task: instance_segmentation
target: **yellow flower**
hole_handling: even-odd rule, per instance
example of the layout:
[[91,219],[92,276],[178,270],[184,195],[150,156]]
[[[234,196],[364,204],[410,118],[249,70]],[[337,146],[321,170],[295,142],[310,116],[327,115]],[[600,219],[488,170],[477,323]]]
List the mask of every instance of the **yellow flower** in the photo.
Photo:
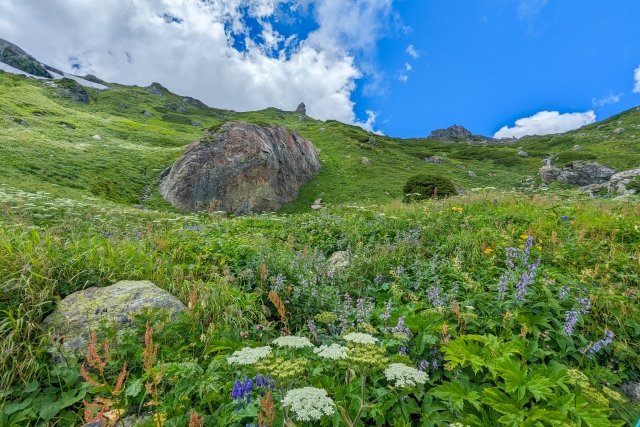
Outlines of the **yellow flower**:
[[489,247],[488,247],[484,249],[483,252],[488,255],[494,252],[494,249],[493,249]]
[[520,235],[520,239],[525,240],[527,240],[529,237],[529,235],[525,233],[524,233]]
[[458,213],[462,213],[464,210],[464,208],[460,207],[452,207],[452,211]]

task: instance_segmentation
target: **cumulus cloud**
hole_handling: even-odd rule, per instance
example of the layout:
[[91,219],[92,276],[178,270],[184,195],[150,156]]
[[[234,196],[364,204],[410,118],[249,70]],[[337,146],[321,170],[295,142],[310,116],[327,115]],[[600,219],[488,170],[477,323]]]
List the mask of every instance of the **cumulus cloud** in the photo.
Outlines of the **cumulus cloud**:
[[592,103],[593,107],[603,107],[607,105],[612,105],[618,103],[624,94],[625,93],[621,93],[615,94],[612,93],[602,98],[594,98],[592,99]]
[[[78,74],[92,73],[108,81],[128,84],[147,85],[154,81],[160,82],[174,92],[198,98],[212,106],[243,111],[261,109],[270,106],[291,110],[301,101],[305,101],[309,115],[321,119],[336,119],[350,123],[357,123],[351,96],[363,72],[357,61],[357,56],[374,49],[385,21],[392,13],[392,0],[350,1],[336,0],[113,0],[99,3],[73,0],[26,1],[0,0],[0,37],[10,40],[49,65]],[[295,34],[285,38],[272,24],[283,10],[296,14],[298,8],[312,11],[318,29],[300,38]]]
[[635,83],[633,91],[635,93],[640,93],[640,66],[637,67],[634,72],[634,77]]
[[415,59],[416,59],[419,57],[419,53],[416,49],[412,44],[409,44],[406,49],[405,52],[410,56]]
[[592,123],[596,121],[596,115],[594,111],[590,111],[574,113],[561,113],[557,111],[541,111],[529,117],[518,119],[513,127],[504,126],[493,136],[496,138],[520,138],[527,135],[542,135],[560,133],[570,131]]

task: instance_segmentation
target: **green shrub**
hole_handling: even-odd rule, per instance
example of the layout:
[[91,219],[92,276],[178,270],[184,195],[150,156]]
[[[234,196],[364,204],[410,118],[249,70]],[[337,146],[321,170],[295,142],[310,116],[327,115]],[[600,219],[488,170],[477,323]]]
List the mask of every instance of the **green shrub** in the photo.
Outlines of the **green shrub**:
[[597,156],[592,153],[583,151],[577,151],[573,150],[569,151],[560,152],[556,157],[554,162],[560,166],[565,166],[570,165],[574,161],[579,161],[596,160]]
[[409,202],[433,198],[447,197],[456,194],[455,187],[452,181],[445,178],[433,175],[421,174],[409,178],[403,188],[404,198],[404,202]]
[[640,194],[640,177],[636,177],[636,178],[626,185],[626,189],[629,190],[635,190],[636,195],[637,194]]

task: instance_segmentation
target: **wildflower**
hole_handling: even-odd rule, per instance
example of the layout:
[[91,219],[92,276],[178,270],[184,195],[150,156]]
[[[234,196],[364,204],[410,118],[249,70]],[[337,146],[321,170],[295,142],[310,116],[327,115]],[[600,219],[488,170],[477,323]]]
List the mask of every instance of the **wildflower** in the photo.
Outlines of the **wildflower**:
[[404,316],[402,316],[398,318],[397,325],[393,328],[393,332],[398,333],[409,335],[411,334],[410,330],[406,327],[405,322]]
[[335,360],[341,360],[347,358],[347,347],[342,346],[338,344],[333,344],[329,346],[323,345],[314,349],[314,353],[324,358]]
[[381,274],[377,274],[374,279],[374,283],[377,285],[378,285],[382,284],[384,280],[384,276]]
[[393,363],[384,370],[384,374],[389,382],[393,382],[396,387],[402,388],[415,386],[419,384],[424,384],[428,379],[428,375],[424,372],[401,363]]
[[568,310],[565,314],[564,333],[566,336],[570,336],[573,334],[574,328],[578,321],[578,317],[579,313],[577,310]]
[[277,415],[274,401],[271,392],[268,392],[265,398],[260,400],[260,409],[258,415],[258,426],[265,427],[270,427],[274,425],[275,421]]
[[307,325],[312,336],[315,342],[319,342],[320,340],[317,328],[312,318],[307,321]]
[[604,348],[611,344],[615,335],[613,332],[606,328],[604,333],[605,337],[598,341],[593,344],[585,350],[583,349],[583,353],[586,352],[589,357],[591,357]]
[[489,247],[487,247],[483,249],[483,253],[487,255],[489,255],[494,252],[494,249]]
[[523,301],[527,291],[527,287],[534,282],[537,273],[537,269],[540,264],[540,258],[532,264],[528,266],[527,270],[522,275],[516,287],[517,288],[516,299],[519,301]]
[[281,292],[284,288],[285,278],[282,274],[278,274],[274,280],[271,290],[275,291],[276,292]]
[[561,221],[565,222],[569,220],[568,216],[566,215],[562,215],[560,218]]
[[342,337],[347,341],[356,344],[369,345],[373,345],[378,342],[378,339],[369,334],[361,333],[357,332],[353,332],[345,335]]
[[462,213],[464,212],[464,208],[463,207],[459,207],[455,206],[453,208],[452,206],[452,211],[456,213]]
[[513,273],[510,271],[506,271],[501,277],[499,283],[499,287],[498,291],[499,295],[499,299],[502,300],[504,297],[506,293],[508,284],[513,278]]
[[384,311],[380,316],[381,319],[386,322],[390,317],[391,307],[391,303],[392,302],[388,301],[385,303],[385,307]]
[[524,241],[528,240],[530,236],[528,234],[524,233],[520,235],[520,239]]
[[297,349],[302,348],[309,347],[313,347],[313,345],[308,338],[304,337],[292,336],[282,336],[276,339],[272,342],[279,347],[284,347]]
[[434,308],[436,308],[444,305],[444,302],[440,294],[440,289],[436,286],[432,286],[427,292],[427,297],[432,304]]
[[257,364],[256,365],[256,370],[269,373],[274,379],[282,381],[293,379],[304,375],[308,362],[309,361],[305,358],[286,359],[282,357],[277,357],[264,360]]
[[272,349],[271,347],[267,346],[263,347],[256,347],[258,348],[245,347],[242,349],[234,352],[231,356],[227,357],[228,364],[233,365],[233,364],[240,365],[251,365],[257,363],[261,359],[269,355]]
[[321,323],[326,324],[330,324],[336,321],[338,317],[335,313],[326,311],[320,313],[315,316],[315,320]]
[[581,306],[579,309],[579,313],[582,314],[586,314],[590,311],[591,307],[591,301],[588,297],[578,298],[578,302]]
[[335,412],[335,405],[332,399],[328,397],[327,392],[323,389],[312,387],[302,387],[304,388],[293,389],[287,392],[282,402],[284,407],[289,409],[294,415],[296,419],[303,422],[310,421],[318,421],[324,416],[332,416]]
[[569,289],[568,286],[562,286],[559,292],[558,297],[559,299],[563,300],[567,297],[569,293]]
[[244,380],[237,379],[234,384],[231,394],[232,399],[238,401],[237,411],[241,409],[241,403],[246,401],[246,404],[249,404],[251,400],[251,393],[254,388],[254,384],[252,379],[247,376],[246,375]]
[[420,361],[418,365],[418,370],[423,371],[423,372],[428,370],[429,368],[429,363],[428,361],[423,359],[423,360]]

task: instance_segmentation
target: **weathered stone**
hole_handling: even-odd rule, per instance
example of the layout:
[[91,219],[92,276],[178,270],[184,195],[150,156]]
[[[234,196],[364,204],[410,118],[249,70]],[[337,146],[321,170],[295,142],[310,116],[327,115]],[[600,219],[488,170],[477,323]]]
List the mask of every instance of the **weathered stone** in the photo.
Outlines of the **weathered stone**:
[[640,382],[626,381],[628,382],[623,383],[620,388],[622,392],[628,396],[632,402],[636,404],[640,404]]
[[547,184],[553,181],[559,181],[565,184],[575,186],[587,186],[593,184],[601,184],[607,182],[611,176],[617,172],[615,169],[604,166],[596,162],[586,161],[573,161],[570,166],[561,168],[553,166],[544,166],[539,170],[539,174],[542,181]]
[[300,103],[297,107],[295,111],[298,115],[303,116],[303,117],[306,116],[306,107],[304,103]]
[[612,131],[614,134],[621,134],[625,132],[625,129],[621,127],[617,128]]
[[152,84],[145,88],[146,92],[150,94],[157,95],[163,95],[169,93],[168,89],[167,89],[159,83],[155,82],[152,83]]
[[216,130],[208,132],[202,140],[188,146],[182,157],[178,159],[167,174],[161,177],[160,192],[175,207],[189,211],[224,211],[236,214],[247,214],[266,211],[275,211],[296,198],[300,187],[314,176],[321,169],[316,150],[310,142],[283,127],[267,127],[237,122],[228,122]]
[[574,145],[573,148],[573,150],[578,151],[579,151],[583,148],[579,145]]
[[361,164],[365,165],[369,165],[371,162],[369,158],[364,156],[361,159]]
[[448,161],[444,158],[437,156],[428,156],[430,157],[425,157],[424,160],[426,162],[434,164],[443,164],[447,162]]
[[431,132],[428,138],[434,139],[446,142],[457,142],[480,143],[491,143],[498,142],[498,140],[480,135],[475,135],[462,126],[454,125],[444,129],[437,129]]
[[528,153],[525,151],[523,150],[521,150],[516,154],[520,157],[528,157]]
[[337,272],[344,269],[349,266],[350,262],[349,259],[349,255],[347,251],[335,251],[330,257],[327,262],[328,267],[328,271],[333,272]]
[[83,351],[88,341],[91,331],[96,329],[103,320],[112,321],[117,330],[129,326],[133,315],[141,313],[148,309],[161,309],[173,314],[187,310],[184,304],[168,292],[158,287],[150,281],[120,281],[113,285],[101,288],[93,287],[73,293],[59,302],[55,311],[45,319],[44,326],[51,328],[53,336],[63,338],[63,350],[78,354]]
[[620,194],[634,194],[636,190],[627,190],[626,186],[636,179],[638,177],[640,177],[640,168],[633,169],[616,173],[610,177],[608,185],[609,191],[614,192]]
[[311,205],[311,209],[317,210],[318,209],[322,208],[322,200],[323,199],[319,198],[314,201],[315,202]]
[[477,177],[477,174],[473,171],[469,170],[467,173],[468,176],[471,177]]
[[202,125],[202,123],[198,121],[193,121],[192,120],[191,125],[197,127]]
[[152,117],[153,115],[152,113],[147,111],[143,111],[142,115],[145,117]]
[[372,136],[370,136],[367,142],[369,145],[376,146],[378,145],[376,138]]
[[96,134],[91,137],[96,140],[101,140],[101,136],[97,134]]
[[201,109],[205,109],[205,110],[209,108],[206,104],[199,100],[191,97],[183,97],[182,100],[184,102],[191,105]]
[[0,61],[26,73],[36,76],[47,78],[52,78],[53,76],[49,72],[44,64],[43,64],[14,44],[0,38]]

